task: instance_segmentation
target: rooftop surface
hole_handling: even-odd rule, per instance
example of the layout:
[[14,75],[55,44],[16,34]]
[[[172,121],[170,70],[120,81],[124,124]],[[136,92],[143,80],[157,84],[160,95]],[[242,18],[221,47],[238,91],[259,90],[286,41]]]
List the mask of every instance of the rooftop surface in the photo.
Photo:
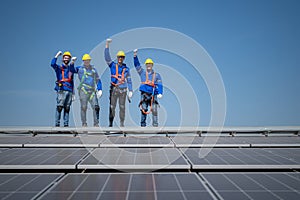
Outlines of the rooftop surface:
[[132,127],[124,128],[64,128],[42,127],[9,127],[0,129],[0,198],[7,199],[163,199],[167,198],[178,199],[299,199],[300,195],[300,139],[299,135],[300,127],[185,127],[141,128]]

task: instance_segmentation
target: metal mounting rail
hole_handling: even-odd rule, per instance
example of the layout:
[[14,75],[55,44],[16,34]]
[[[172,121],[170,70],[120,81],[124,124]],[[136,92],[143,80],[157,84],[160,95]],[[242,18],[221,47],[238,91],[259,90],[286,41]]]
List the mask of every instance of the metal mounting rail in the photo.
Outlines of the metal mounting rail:
[[168,134],[181,134],[194,133],[199,135],[206,134],[208,135],[213,134],[228,134],[232,136],[239,134],[261,134],[267,136],[270,134],[278,133],[285,134],[290,134],[299,135],[300,131],[300,126],[268,126],[264,127],[142,127],[115,127],[111,128],[105,127],[45,127],[0,127],[0,134],[31,134],[35,135],[40,134],[75,134],[73,135],[82,134],[112,134],[116,133],[121,134]]

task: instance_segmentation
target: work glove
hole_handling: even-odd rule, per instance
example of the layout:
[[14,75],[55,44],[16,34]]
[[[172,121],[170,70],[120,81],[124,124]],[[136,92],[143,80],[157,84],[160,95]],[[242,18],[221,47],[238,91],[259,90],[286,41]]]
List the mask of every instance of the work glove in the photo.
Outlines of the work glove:
[[109,37],[106,41],[107,43],[111,43],[112,41],[111,37],[110,39]]
[[158,98],[160,99],[164,96],[162,94],[158,94],[157,97]]
[[134,56],[137,56],[138,49],[134,49],[134,50],[133,53],[134,51]]
[[102,95],[102,90],[98,90],[96,93],[97,98],[99,99]]
[[133,95],[133,92],[131,91],[129,91],[128,96],[130,99]]
[[61,54],[62,56],[62,51],[58,51],[56,55],[55,54],[55,58],[58,58]]
[[77,57],[72,57],[71,60],[73,62],[75,62],[77,59]]
[[72,97],[72,101],[73,103],[76,99],[75,94],[73,94]]

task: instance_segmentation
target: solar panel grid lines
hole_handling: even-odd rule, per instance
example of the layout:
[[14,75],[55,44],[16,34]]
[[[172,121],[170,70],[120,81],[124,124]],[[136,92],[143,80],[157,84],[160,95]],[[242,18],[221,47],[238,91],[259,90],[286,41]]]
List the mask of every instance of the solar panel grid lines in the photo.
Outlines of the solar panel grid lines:
[[299,173],[268,172],[263,173],[257,172],[225,172],[227,173],[219,172],[210,173],[201,173],[200,174],[209,186],[220,196],[225,199],[261,199],[265,198],[274,199],[299,199],[300,195],[300,184]]
[[78,149],[70,148],[16,148],[5,151],[7,152],[3,153],[0,154],[0,169],[75,169],[75,165],[82,157],[88,153],[88,149],[84,149],[82,148]]
[[[118,173],[96,173],[90,174],[87,173],[83,174],[68,174],[59,181],[59,183],[43,194],[40,199],[55,199],[59,198],[70,199],[78,199],[82,198],[95,199],[163,199],[167,198],[178,199],[199,199],[199,197],[203,197],[203,199],[217,199],[209,192],[204,184],[195,173]],[[96,181],[99,184],[95,184]]]
[[22,174],[8,173],[2,174],[4,173],[0,173],[0,198],[3,199],[33,199],[48,188],[49,188],[52,183],[60,179],[59,178],[64,174],[59,173],[45,174],[28,173]]
[[164,168],[173,169],[190,169],[190,166],[187,162],[182,156],[178,149],[172,148],[97,148],[85,159],[78,165],[78,169],[107,169],[130,170],[138,169],[141,170],[156,170]]
[[[250,149],[240,148],[227,148],[221,149],[217,148],[209,149],[209,153],[205,157],[201,158],[201,151],[204,151],[204,149],[194,148],[188,148],[186,149],[182,149],[182,151],[186,156],[186,157],[192,164],[192,169],[299,169],[300,157],[299,155],[300,149],[294,149],[290,148],[286,149],[256,149],[248,148]],[[289,151],[288,155],[281,155]],[[272,153],[268,152],[272,150]]]
[[105,140],[101,142],[100,147],[147,147],[154,147],[152,148],[159,147],[174,147],[174,143],[167,137],[158,136],[154,136],[148,137],[150,136],[145,137],[141,136],[132,136],[126,137],[110,136],[105,139]]

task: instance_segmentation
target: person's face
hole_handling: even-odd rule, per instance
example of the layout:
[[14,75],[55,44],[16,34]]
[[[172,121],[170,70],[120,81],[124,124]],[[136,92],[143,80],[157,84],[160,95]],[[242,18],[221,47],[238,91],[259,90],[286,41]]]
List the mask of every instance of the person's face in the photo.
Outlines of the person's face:
[[85,66],[89,66],[91,61],[92,60],[84,60],[83,62]]
[[153,64],[148,63],[147,65],[146,63],[146,67],[148,71],[151,71],[153,67]]
[[63,59],[63,63],[66,65],[68,65],[70,61],[71,58],[68,56],[64,56]]
[[118,62],[119,63],[123,63],[123,62],[125,58],[124,56],[119,56],[118,58],[117,56]]

